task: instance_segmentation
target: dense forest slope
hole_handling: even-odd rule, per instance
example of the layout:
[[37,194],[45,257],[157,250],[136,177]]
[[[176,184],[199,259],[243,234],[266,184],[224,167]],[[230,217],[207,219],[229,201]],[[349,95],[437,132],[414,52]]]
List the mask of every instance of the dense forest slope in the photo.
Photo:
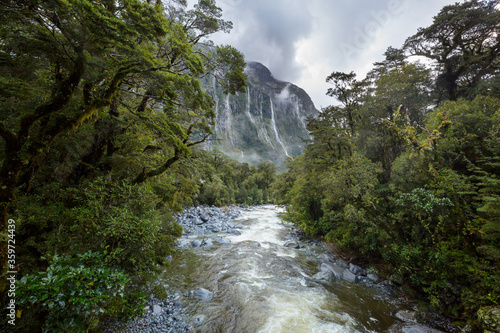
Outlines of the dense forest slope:
[[[287,204],[289,218],[310,234],[324,236],[346,259],[368,263],[402,287],[406,295],[423,299],[428,308],[441,312],[463,325],[468,322],[474,331],[498,331],[500,327],[500,152],[500,50],[498,1],[467,1],[442,8],[429,27],[421,29],[407,40],[401,49],[388,48],[384,61],[377,63],[364,80],[359,80],[354,73],[333,72],[327,79],[333,86],[327,92],[341,104],[323,109],[319,117],[309,122],[308,127],[313,139],[303,154],[289,164],[290,171],[281,175],[273,186],[279,203]],[[428,57],[431,62],[427,65],[410,61],[413,55]]]
[[127,319],[143,313],[146,296],[165,291],[153,284],[166,266],[166,259],[182,229],[174,220],[173,215],[184,207],[198,204],[257,203],[268,200],[267,186],[274,180],[274,166],[266,164],[253,167],[230,160],[218,151],[207,152],[198,148],[212,134],[211,125],[215,121],[214,99],[202,90],[200,83],[207,73],[222,73],[215,78],[225,94],[244,93],[246,88],[243,55],[229,45],[204,51],[196,46],[217,31],[230,31],[231,23],[221,19],[222,12],[213,1],[201,1],[189,11],[183,2],[119,1],[27,1],[2,1],[0,5],[0,162],[0,288],[1,312],[0,331],[37,332],[84,332],[100,328],[104,319]]

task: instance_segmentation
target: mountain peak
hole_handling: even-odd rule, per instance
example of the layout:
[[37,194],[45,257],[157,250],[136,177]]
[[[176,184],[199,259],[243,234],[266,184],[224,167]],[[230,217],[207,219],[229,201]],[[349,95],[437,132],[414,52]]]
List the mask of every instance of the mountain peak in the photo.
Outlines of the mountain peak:
[[211,142],[211,146],[216,147],[231,157],[243,162],[253,165],[263,162],[272,162],[280,169],[284,168],[287,158],[300,155],[305,145],[304,139],[310,137],[306,128],[307,118],[315,116],[319,113],[310,98],[304,90],[290,83],[278,80],[274,77],[269,69],[259,62],[249,62],[245,71],[248,77],[248,85],[246,93],[234,95],[224,94],[215,80],[207,83],[207,90],[215,100],[217,118],[214,128],[214,138]]
[[281,83],[282,81],[276,79],[268,68],[262,64],[258,62],[248,62],[247,64],[246,73],[249,77],[250,78],[259,82],[263,83],[267,83],[271,82],[276,83]]

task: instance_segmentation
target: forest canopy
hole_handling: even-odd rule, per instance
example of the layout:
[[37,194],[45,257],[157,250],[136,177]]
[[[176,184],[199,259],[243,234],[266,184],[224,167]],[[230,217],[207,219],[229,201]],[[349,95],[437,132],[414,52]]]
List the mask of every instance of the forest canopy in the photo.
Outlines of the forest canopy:
[[[302,155],[289,161],[289,171],[279,176],[273,186],[276,202],[287,205],[287,218],[303,228],[308,234],[326,238],[345,259],[370,265],[402,288],[406,295],[424,300],[430,309],[444,314],[477,330],[498,329],[499,321],[488,327],[483,319],[495,317],[490,311],[500,305],[500,218],[500,89],[500,41],[498,1],[482,1],[472,0],[444,7],[435,17],[432,24],[409,37],[401,48],[388,47],[383,61],[377,63],[363,80],[354,73],[333,72],[325,79],[332,85],[326,94],[336,99],[336,104],[323,109],[317,118],[308,120],[308,129],[312,137]],[[415,56],[428,60],[420,63]]]
[[[267,200],[266,184],[274,179],[273,166],[251,167],[230,161],[218,152],[208,153],[197,148],[210,136],[215,118],[213,98],[202,89],[200,82],[205,76],[212,76],[226,94],[246,91],[243,54],[231,46],[214,44],[208,39],[213,33],[231,31],[232,23],[222,19],[222,11],[213,0],[201,0],[189,10],[185,1],[100,0],[34,0],[10,1],[0,2],[0,160],[0,252],[2,305],[7,300],[6,271],[17,271],[19,331],[85,331],[98,328],[104,318],[132,318],[143,311],[145,297],[151,293],[156,278],[182,229],[174,220],[173,215],[187,205],[200,204],[259,203]],[[11,261],[9,244],[15,240],[11,227],[15,227],[16,257]]]

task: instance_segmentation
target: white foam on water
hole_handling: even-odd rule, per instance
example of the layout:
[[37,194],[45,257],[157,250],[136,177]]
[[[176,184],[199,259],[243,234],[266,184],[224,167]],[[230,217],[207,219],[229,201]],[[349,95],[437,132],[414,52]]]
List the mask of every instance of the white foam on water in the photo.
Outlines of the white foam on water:
[[[315,333],[358,332],[354,327],[354,320],[348,315],[335,313],[324,310],[325,307],[326,297],[316,292],[298,291],[293,292],[281,290],[268,297],[268,307],[266,315],[268,317],[265,323],[258,332],[261,333],[285,333],[289,332],[300,333]],[[324,316],[333,319],[332,321],[323,320]]]

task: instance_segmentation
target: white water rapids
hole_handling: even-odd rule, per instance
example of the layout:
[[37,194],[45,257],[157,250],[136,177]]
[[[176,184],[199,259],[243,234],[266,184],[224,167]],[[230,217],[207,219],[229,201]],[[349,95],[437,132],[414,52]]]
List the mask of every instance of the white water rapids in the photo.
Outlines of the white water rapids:
[[340,281],[320,283],[311,279],[312,275],[318,272],[319,255],[326,251],[317,245],[307,244],[304,248],[296,249],[284,247],[285,239],[289,233],[289,229],[278,216],[279,208],[267,204],[245,212],[234,223],[243,224],[241,235],[226,235],[232,244],[215,244],[211,247],[184,249],[175,254],[173,263],[165,280],[173,288],[181,294],[199,287],[210,290],[213,294],[212,299],[200,301],[186,297],[181,300],[187,309],[186,320],[198,321],[197,332],[267,332],[271,333],[286,332],[298,333],[303,332],[384,332],[395,322],[394,313],[400,308],[393,299],[374,287]]

